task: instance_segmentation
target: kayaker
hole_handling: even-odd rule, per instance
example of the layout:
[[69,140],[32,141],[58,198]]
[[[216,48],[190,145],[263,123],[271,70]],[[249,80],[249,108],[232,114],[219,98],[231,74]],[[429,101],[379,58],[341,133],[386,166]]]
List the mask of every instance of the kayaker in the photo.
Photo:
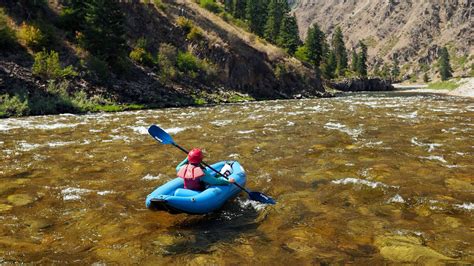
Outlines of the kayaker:
[[201,164],[203,158],[203,154],[201,150],[197,148],[195,148],[189,151],[188,155],[181,163],[177,165],[176,169],[178,177],[184,178],[184,188],[188,189],[201,191],[205,189],[204,184],[215,185],[227,185],[235,182],[234,178],[229,178],[228,180],[220,176],[215,176],[215,173],[210,169],[203,168]]

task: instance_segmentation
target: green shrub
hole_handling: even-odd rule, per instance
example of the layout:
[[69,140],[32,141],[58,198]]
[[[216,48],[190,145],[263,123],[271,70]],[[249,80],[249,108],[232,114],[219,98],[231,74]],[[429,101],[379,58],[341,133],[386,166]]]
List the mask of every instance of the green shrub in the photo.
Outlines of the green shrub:
[[155,7],[160,9],[164,11],[164,9],[165,11],[167,6],[164,3],[163,4],[161,0],[153,0],[153,5],[154,3]]
[[177,58],[177,66],[179,70],[185,73],[191,73],[189,74],[195,73],[200,70],[199,61],[199,59],[197,58],[192,54],[188,52],[179,52]]
[[298,59],[303,62],[309,62],[309,52],[307,47],[305,46],[301,46],[296,50],[295,55],[295,57]]
[[145,38],[142,38],[138,39],[134,49],[131,51],[129,55],[130,59],[140,64],[149,66],[153,66],[155,62],[154,63],[153,57],[150,53],[146,51],[147,41]]
[[53,51],[49,52],[43,51],[35,54],[34,57],[34,62],[32,70],[33,74],[41,77],[47,79],[57,79],[75,76],[77,76],[77,72],[73,70],[72,66],[68,66],[64,68],[61,67],[59,60],[59,56],[57,52]]
[[177,18],[177,25],[187,33],[189,33],[194,26],[193,22],[190,20],[184,17],[181,16]]
[[193,26],[187,35],[187,39],[191,41],[198,41],[202,39],[203,39],[203,33],[201,29],[199,27]]
[[214,13],[220,13],[223,11],[222,7],[218,4],[217,4],[215,0],[200,0],[199,2],[200,6]]
[[459,83],[459,79],[450,79],[452,80],[445,81],[435,82],[428,84],[428,88],[431,89],[438,89],[453,90],[458,88],[461,84]]
[[8,25],[7,18],[3,8],[0,8],[0,49],[8,49],[13,47],[15,43],[15,35]]
[[54,31],[51,25],[40,21],[36,21],[31,24],[27,24],[23,22],[18,31],[17,36],[20,42],[24,45],[30,48],[35,51],[38,51],[51,46],[54,41]]
[[177,75],[177,71],[175,67],[176,66],[177,50],[174,46],[170,44],[165,43],[160,46],[157,60],[160,68],[160,76],[162,80],[166,81],[175,79]]
[[28,104],[28,100],[24,99],[21,98],[24,98],[17,95],[11,96],[7,94],[0,96],[0,117],[4,117],[19,116],[27,115],[29,112]]
[[153,64],[154,64],[152,55],[144,49],[142,48],[137,47],[132,50],[129,55],[130,59],[140,64],[149,66],[153,66]]

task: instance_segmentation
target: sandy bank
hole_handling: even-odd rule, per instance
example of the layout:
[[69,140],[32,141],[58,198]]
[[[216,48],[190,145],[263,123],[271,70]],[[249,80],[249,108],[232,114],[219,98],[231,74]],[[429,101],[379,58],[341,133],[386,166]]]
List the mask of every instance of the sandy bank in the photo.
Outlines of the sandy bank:
[[442,94],[454,96],[469,97],[474,98],[474,78],[462,78],[457,82],[460,86],[454,90],[442,89],[429,89],[427,84],[392,84],[398,91],[407,92],[421,92]]

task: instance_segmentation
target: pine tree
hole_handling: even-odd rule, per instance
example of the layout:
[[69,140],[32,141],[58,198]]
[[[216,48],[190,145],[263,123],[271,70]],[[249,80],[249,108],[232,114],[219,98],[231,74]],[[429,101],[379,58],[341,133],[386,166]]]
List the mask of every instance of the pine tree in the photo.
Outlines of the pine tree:
[[367,46],[361,41],[359,41],[360,52],[358,56],[357,63],[357,71],[360,77],[362,78],[366,78],[367,76],[367,64],[366,66],[367,58]]
[[337,66],[337,60],[335,51],[331,50],[327,53],[327,55],[324,61],[324,62],[321,67],[324,78],[329,79],[333,79],[335,76],[335,74]]
[[344,76],[346,70],[348,65],[347,51],[346,50],[344,41],[342,31],[340,27],[337,27],[334,34],[332,43],[336,59],[337,65],[336,71],[338,76]]
[[224,0],[224,10],[229,13],[232,14],[234,14],[234,0]]
[[400,74],[399,61],[397,57],[394,57],[392,67],[390,73],[390,79],[393,80],[398,80]]
[[81,31],[84,29],[85,19],[85,15],[87,4],[90,0],[86,1],[78,0],[71,0],[66,2],[60,16],[59,21],[59,26],[64,29],[73,32],[77,31]]
[[355,47],[352,51],[351,69],[354,73],[357,73],[358,63],[358,57]]
[[301,42],[299,36],[297,21],[295,16],[285,15],[280,28],[279,36],[277,40],[277,44],[291,54],[294,54]]
[[85,12],[85,28],[83,36],[83,45],[94,55],[108,62],[116,62],[117,60],[125,55],[125,43],[124,34],[125,36],[124,21],[125,18],[117,2],[106,0],[92,0],[85,4],[87,5]]
[[248,22],[250,30],[254,33],[260,36],[263,36],[264,30],[265,25],[267,17],[267,0],[247,0],[246,13],[246,18]]
[[233,12],[234,13],[232,13],[234,17],[240,19],[244,19],[246,16],[246,12],[247,0],[233,0],[233,9],[232,7]]
[[309,28],[305,46],[307,46],[309,62],[317,69],[319,69],[322,60],[324,55],[325,49],[325,44],[326,42],[325,35],[320,29],[318,24],[315,24]]
[[449,53],[446,47],[444,47],[440,50],[439,61],[438,59],[439,66],[439,70],[442,82],[443,81],[447,80],[452,77],[452,69],[450,64]]
[[278,36],[280,32],[281,24],[282,24],[286,14],[289,10],[289,8],[286,0],[270,0],[267,9],[268,9],[267,18],[265,25],[264,33],[264,37],[271,42],[276,43]]
[[387,80],[391,79],[390,78],[390,68],[388,64],[384,63],[384,65],[382,67],[380,75],[382,79]]

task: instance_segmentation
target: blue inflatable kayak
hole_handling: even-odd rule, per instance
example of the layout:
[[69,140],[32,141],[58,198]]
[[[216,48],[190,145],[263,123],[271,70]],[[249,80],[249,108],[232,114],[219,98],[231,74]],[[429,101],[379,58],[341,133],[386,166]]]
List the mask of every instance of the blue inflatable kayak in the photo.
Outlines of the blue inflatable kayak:
[[[177,177],[154,190],[146,199],[146,207],[153,210],[164,210],[173,213],[205,214],[220,209],[226,201],[236,196],[241,192],[240,188],[233,184],[216,186],[209,186],[203,191],[197,191],[184,189],[184,182],[182,178]],[[244,187],[246,182],[246,176],[245,171],[239,163],[234,161],[224,161],[211,165],[213,168],[221,172],[227,171],[231,174],[227,178],[234,178],[238,184]]]

